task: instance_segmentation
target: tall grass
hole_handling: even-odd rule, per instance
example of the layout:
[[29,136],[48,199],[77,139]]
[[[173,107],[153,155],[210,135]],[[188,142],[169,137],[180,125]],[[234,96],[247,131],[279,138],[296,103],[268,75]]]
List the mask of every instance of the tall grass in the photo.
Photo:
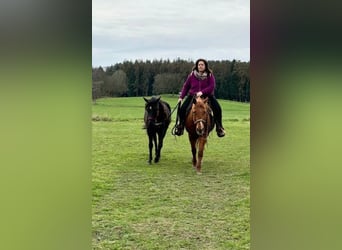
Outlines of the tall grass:
[[[93,106],[93,170],[92,181],[93,185],[92,220],[93,237],[92,242],[94,249],[249,249],[250,243],[249,209],[250,205],[249,194],[250,165],[249,130],[249,104],[220,100],[223,111],[223,124],[228,134],[223,138],[218,138],[214,132],[210,136],[204,154],[202,169],[202,175],[197,175],[192,167],[190,145],[186,133],[180,137],[171,136],[171,129],[174,125],[176,112],[172,116],[172,122],[165,138],[160,163],[148,165],[148,139],[146,133],[142,128],[145,101],[141,98],[133,98],[109,98],[99,99]],[[163,95],[162,99],[168,102],[174,108],[178,98]]]

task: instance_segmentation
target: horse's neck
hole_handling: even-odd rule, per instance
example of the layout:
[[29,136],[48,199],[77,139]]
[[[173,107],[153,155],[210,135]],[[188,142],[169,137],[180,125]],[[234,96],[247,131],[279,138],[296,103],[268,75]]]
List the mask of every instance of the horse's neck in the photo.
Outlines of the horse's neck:
[[[203,103],[204,108],[207,113],[209,107],[207,103]],[[199,108],[196,106],[200,106],[197,104],[193,104],[192,107],[193,110],[195,110]]]
[[[204,118],[203,116],[203,120],[207,120],[205,121],[209,120],[210,122],[210,116],[212,116],[211,112],[212,113],[210,106],[209,107],[208,103],[203,103],[204,107],[205,113],[206,114]],[[191,111],[192,111],[193,114],[194,112],[194,110],[195,112],[197,108],[198,109],[197,105],[199,104],[193,104],[192,107]]]
[[167,118],[167,117],[169,114],[169,110],[166,104],[162,103],[160,103],[159,110],[160,115],[164,116],[163,117],[163,118]]

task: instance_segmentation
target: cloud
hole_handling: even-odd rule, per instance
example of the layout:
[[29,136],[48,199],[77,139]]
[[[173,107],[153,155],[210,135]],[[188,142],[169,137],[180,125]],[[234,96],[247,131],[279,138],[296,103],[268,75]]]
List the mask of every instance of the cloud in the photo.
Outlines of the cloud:
[[93,66],[107,66],[124,60],[147,59],[173,59],[179,57],[183,59],[202,57],[209,59],[235,59],[249,61],[249,1],[244,0],[234,1],[213,0],[209,1],[185,1],[177,0],[161,1],[147,0],[143,1],[121,0],[111,1],[99,0],[93,2]]

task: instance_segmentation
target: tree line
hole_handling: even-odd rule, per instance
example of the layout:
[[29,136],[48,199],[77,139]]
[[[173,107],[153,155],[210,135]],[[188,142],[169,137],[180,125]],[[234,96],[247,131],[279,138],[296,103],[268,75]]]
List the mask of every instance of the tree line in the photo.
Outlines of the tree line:
[[[141,96],[148,96],[168,93],[178,95],[182,87],[194,64],[194,61],[178,59],[173,61],[167,60],[145,60],[125,61],[105,68],[99,67],[92,68],[92,95],[93,101],[100,97]],[[223,60],[219,61],[212,61],[208,60],[209,66],[213,71],[216,81],[215,96],[220,99],[224,99],[245,102],[250,102],[250,89],[249,62]]]

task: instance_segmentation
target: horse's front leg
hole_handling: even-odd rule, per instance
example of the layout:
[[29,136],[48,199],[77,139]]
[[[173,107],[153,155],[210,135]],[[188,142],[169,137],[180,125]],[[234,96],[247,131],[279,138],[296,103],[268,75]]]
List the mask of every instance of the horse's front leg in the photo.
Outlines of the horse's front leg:
[[196,167],[197,172],[200,173],[201,171],[201,166],[203,157],[204,149],[205,144],[207,140],[207,138],[205,138],[201,137],[199,140],[198,158],[198,159]]
[[158,141],[158,144],[156,144],[156,153],[154,161],[155,163],[159,162],[160,157],[160,153],[162,145],[162,141],[161,136],[158,132],[158,140],[155,141]]
[[[155,148],[155,154],[157,158],[158,151],[157,136],[156,132],[155,134],[154,132],[153,139],[153,140]],[[151,159],[152,161],[152,157],[151,155]]]
[[153,148],[152,135],[149,135],[149,158],[148,163],[151,164],[152,158],[152,150]]
[[190,136],[190,133],[189,135],[189,139],[191,146],[192,155],[193,157],[192,162],[194,169],[196,166],[197,161],[196,156],[196,144],[197,138],[195,137]]
[[159,162],[160,157],[161,149],[163,145],[163,138],[161,133],[159,131],[158,134],[158,144],[156,144],[156,155],[154,161],[155,163]]
[[164,128],[158,133],[158,149],[156,155],[155,161],[156,163],[160,161],[159,160],[161,156],[161,152],[163,145],[163,141],[166,134],[167,128],[168,127]]

